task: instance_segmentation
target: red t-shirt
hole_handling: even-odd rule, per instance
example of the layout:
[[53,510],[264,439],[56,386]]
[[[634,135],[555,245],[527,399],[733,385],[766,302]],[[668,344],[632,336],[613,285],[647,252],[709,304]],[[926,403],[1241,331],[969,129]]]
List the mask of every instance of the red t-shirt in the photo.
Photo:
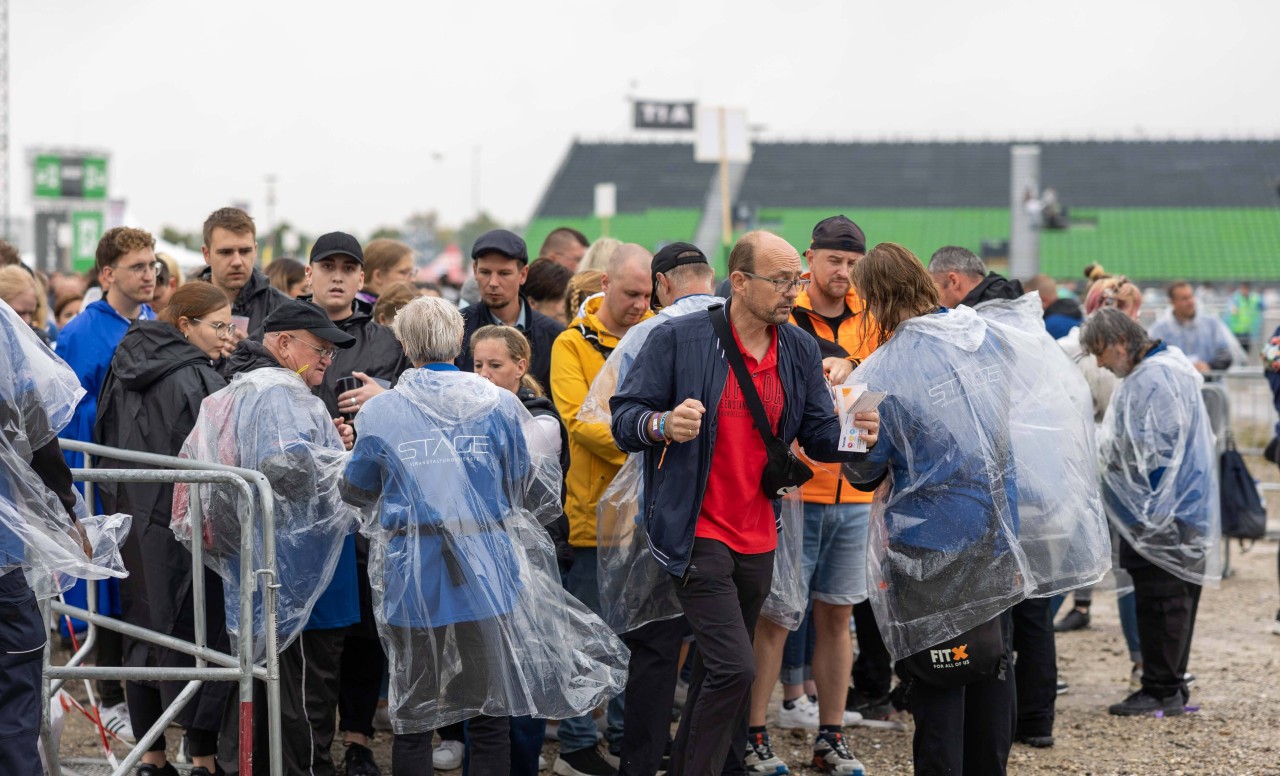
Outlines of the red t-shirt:
[[[717,409],[717,428],[710,473],[694,536],[720,541],[736,552],[744,554],[756,554],[773,551],[778,543],[774,509],[761,487],[761,477],[766,461],[766,450],[734,373],[731,367]],[[758,362],[743,346],[735,329],[734,338],[764,406],[770,425],[776,433],[784,405],[783,391],[777,368],[777,328],[771,328],[771,342],[763,358]]]

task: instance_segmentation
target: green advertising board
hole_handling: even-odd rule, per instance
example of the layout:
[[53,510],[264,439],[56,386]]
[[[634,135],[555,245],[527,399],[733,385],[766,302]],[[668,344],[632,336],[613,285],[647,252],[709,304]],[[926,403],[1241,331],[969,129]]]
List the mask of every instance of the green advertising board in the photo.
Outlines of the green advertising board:
[[36,155],[34,166],[34,194],[37,199],[63,199],[106,200],[108,185],[108,160],[101,156],[65,156],[53,154]]
[[74,211],[71,215],[72,240],[71,253],[72,270],[76,272],[87,272],[94,264],[97,246],[104,232],[104,216],[102,212],[94,211]]
[[39,198],[55,198],[61,196],[61,160],[60,156],[42,155],[36,158],[34,174],[35,182],[35,196]]

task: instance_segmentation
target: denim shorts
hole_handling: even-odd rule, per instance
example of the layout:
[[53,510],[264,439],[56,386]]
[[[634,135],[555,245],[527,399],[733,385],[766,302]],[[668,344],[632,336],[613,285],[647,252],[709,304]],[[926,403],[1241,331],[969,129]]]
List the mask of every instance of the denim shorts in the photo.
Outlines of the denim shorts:
[[812,600],[835,605],[852,605],[868,599],[866,557],[870,504],[849,504],[827,505],[805,503],[804,509],[803,576],[809,581],[809,593]]

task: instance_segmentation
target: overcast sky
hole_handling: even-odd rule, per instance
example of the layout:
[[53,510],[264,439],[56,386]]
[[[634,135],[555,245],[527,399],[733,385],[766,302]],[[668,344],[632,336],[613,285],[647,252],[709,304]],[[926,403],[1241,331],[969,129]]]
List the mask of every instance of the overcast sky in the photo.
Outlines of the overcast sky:
[[112,152],[111,193],[126,200],[138,226],[196,229],[211,209],[246,200],[260,221],[265,215],[265,176],[277,175],[277,215],[313,232],[341,229],[364,234],[381,224],[399,224],[411,212],[434,208],[455,224],[472,214],[474,149],[479,148],[480,205],[502,221],[525,223],[573,138],[630,138],[628,94],[746,107],[751,123],[767,126],[766,137],[788,139],[1073,137],[1280,136],[1280,61],[1276,47],[1280,2],[1155,0],[860,2],[653,0],[543,0],[539,2],[289,2],[226,0],[215,2],[10,0],[11,197],[16,214],[30,211],[29,146],[93,146]]

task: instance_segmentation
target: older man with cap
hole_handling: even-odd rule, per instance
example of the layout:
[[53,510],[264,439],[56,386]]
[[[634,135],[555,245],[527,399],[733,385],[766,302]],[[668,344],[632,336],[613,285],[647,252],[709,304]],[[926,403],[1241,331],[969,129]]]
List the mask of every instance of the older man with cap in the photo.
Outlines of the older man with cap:
[[[859,710],[846,711],[846,700],[880,718],[887,716],[891,663],[866,600],[866,545],[872,493],[857,490],[845,480],[838,464],[824,464],[805,458],[815,477],[800,489],[804,505],[803,578],[812,600],[812,611],[795,635],[766,618],[757,623],[755,646],[757,669],[750,717],[748,767],[751,773],[786,773],[786,765],[773,754],[765,725],[768,705],[782,662],[788,663],[778,723],[783,728],[819,729],[819,733],[839,733],[844,724],[862,720]],[[832,385],[840,384],[875,349],[877,326],[849,279],[854,266],[866,253],[866,238],[859,225],[839,214],[820,221],[814,228],[806,255],[811,283],[797,295],[790,320],[810,335],[823,357],[823,370]],[[860,766],[837,747],[826,747],[813,755],[821,771],[840,774],[854,774]],[[860,662],[855,691],[847,690],[854,657],[849,628],[856,606],[863,607],[857,618]],[[814,637],[811,665],[818,698],[816,708],[804,690],[805,644],[811,631]],[[789,648],[784,661],[784,642]]]
[[[344,514],[340,504],[329,504],[325,496],[336,496],[336,479],[332,491],[316,492],[315,483],[306,488],[288,488],[295,496],[277,504],[277,543],[282,585],[279,621],[281,644],[286,644],[293,633],[303,633],[280,654],[282,749],[286,774],[334,774],[336,770],[330,756],[339,692],[340,661],[348,626],[361,621],[355,548],[348,531],[324,523],[310,508],[315,507],[334,515]],[[324,383],[339,350],[353,348],[358,339],[337,326],[321,307],[306,301],[288,300],[266,317],[262,343],[243,339],[229,359],[231,412],[234,418],[249,414],[248,395],[235,402],[236,391],[257,390],[260,411],[254,413],[255,435],[265,441],[255,453],[296,439],[328,449],[338,440],[349,450],[353,440],[352,428],[298,388],[313,391]],[[323,573],[320,569],[331,569],[332,578],[289,596],[289,586]],[[217,420],[205,417],[218,405],[216,393],[205,401],[193,438]],[[267,763],[266,735],[255,741],[255,760]],[[318,425],[322,417],[337,428],[336,435]],[[238,432],[235,442],[244,458],[246,442]],[[238,462],[250,468],[260,468],[260,463],[251,460]],[[267,727],[264,715],[255,727],[265,733]],[[279,401],[273,401],[268,394],[279,394]],[[290,509],[301,510],[296,516],[288,514]]]
[[470,345],[472,333],[486,325],[507,325],[519,329],[530,342],[532,357],[529,372],[545,387],[550,384],[552,343],[564,328],[560,323],[534,310],[521,293],[528,271],[528,252],[524,240],[508,230],[494,229],[480,236],[472,247],[473,271],[481,297],[480,302],[469,306],[462,311],[465,325],[463,349],[454,364],[464,371],[473,371],[474,366]]

